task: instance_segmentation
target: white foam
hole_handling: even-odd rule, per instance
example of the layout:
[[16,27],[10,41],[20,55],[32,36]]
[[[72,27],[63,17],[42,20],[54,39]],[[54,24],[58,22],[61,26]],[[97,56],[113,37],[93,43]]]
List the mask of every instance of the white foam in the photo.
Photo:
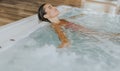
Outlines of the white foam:
[[[49,23],[42,22],[39,24],[38,25],[37,16],[35,15],[15,23],[7,26],[7,25],[0,28],[1,29],[0,34],[4,34],[2,35],[1,35],[0,39],[3,39],[1,42],[7,50],[4,50],[6,51],[0,53],[0,71],[42,71],[119,71],[120,61],[120,55],[119,57],[120,52],[119,47],[120,45],[115,43],[115,44],[107,39],[102,38],[98,36],[95,36],[95,39],[91,37],[79,35],[81,37],[74,38],[75,36],[73,37],[74,39],[75,45],[71,45],[71,47],[67,48],[60,49],[56,47],[52,44],[47,44],[47,43],[43,46],[42,47],[39,43],[43,41],[44,41],[41,36],[39,36],[40,33],[34,35],[38,35],[39,37],[35,39],[34,36],[32,36],[26,37],[30,34],[39,28],[46,26],[41,24],[45,24],[47,25]],[[70,6],[68,10],[66,6],[65,10],[66,9],[66,12],[71,10],[71,8]],[[64,7],[58,7],[61,9],[58,9],[62,12]],[[12,38],[15,38],[15,41],[10,41],[8,40]],[[8,49],[7,46],[11,47],[10,46],[14,45],[14,46]],[[37,41],[38,38],[42,40],[41,41]],[[22,40],[20,40],[24,38],[26,39]],[[77,9],[72,9],[72,10],[76,10]],[[43,31],[46,32],[50,32],[48,31]],[[94,40],[97,39],[98,41]],[[73,36],[71,35],[70,35],[71,37]],[[5,37],[3,36],[6,35]]]

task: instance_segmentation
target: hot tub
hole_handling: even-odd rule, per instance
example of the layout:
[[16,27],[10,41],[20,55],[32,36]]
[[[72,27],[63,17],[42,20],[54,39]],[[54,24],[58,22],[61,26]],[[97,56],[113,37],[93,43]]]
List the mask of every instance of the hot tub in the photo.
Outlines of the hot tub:
[[[49,23],[38,21],[37,15],[33,16],[29,17],[2,27],[0,27],[0,47],[1,45],[0,52],[0,71],[51,71],[119,71],[120,63],[120,37],[118,36],[112,37],[108,35],[90,35],[79,32],[74,32],[70,30],[64,30],[67,34],[67,36],[71,42],[71,46],[64,48],[61,49],[57,48],[60,42],[56,34],[53,29],[49,26]],[[67,20],[74,23],[82,25],[90,29],[94,30],[98,32],[111,33],[120,33],[120,16],[116,15],[112,15],[103,13],[99,13],[84,9],[77,8],[75,7],[63,6],[59,6],[58,9],[59,9],[61,13],[59,17]]]

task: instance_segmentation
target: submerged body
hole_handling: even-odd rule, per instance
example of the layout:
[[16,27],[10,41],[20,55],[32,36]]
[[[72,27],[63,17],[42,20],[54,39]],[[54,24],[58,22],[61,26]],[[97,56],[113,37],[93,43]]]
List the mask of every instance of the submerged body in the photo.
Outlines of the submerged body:
[[65,33],[62,28],[63,27],[66,29],[72,29],[74,31],[78,31],[87,32],[85,33],[90,32],[91,32],[91,31],[87,29],[80,25],[75,24],[67,21],[63,19],[61,19],[59,23],[55,24],[53,24],[51,25],[53,29],[54,29],[58,36],[61,42],[62,42],[60,46],[59,47],[61,48],[69,45],[70,43],[70,42],[67,37]]
[[60,48],[69,46],[70,42],[67,37],[62,28],[63,27],[67,29],[68,27],[68,29],[72,29],[74,31],[79,31],[85,33],[91,34],[102,35],[110,35],[110,38],[112,36],[116,36],[120,35],[120,34],[112,34],[102,33],[90,30],[90,29],[83,27],[85,26],[75,24],[67,21],[65,20],[61,20],[57,17],[59,14],[59,12],[56,7],[55,7],[48,3],[44,4],[40,6],[38,16],[40,20],[50,22],[52,27],[55,31],[58,36],[59,40],[60,38],[61,44],[59,46]]
[[94,35],[95,34],[96,35],[105,36],[109,38],[116,37],[114,36],[119,36],[120,34],[118,33],[114,34],[110,33],[111,34],[107,33],[102,33],[94,31],[91,30],[86,28],[81,25],[78,25],[67,21],[63,19],[61,19],[59,23],[50,25],[52,26],[52,27],[55,31],[59,38],[61,42],[60,46],[58,47],[60,48],[64,47],[68,47],[68,46],[70,43],[69,39],[68,39],[66,34],[63,29],[63,27],[66,29],[72,29],[70,30],[74,31],[82,32],[89,35]]

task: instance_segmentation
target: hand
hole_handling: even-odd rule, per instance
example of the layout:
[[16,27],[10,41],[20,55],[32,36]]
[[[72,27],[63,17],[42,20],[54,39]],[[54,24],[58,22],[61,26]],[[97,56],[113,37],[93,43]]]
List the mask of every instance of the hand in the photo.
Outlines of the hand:
[[70,46],[70,42],[65,42],[67,43],[61,43],[61,46],[60,44],[59,48],[68,47]]

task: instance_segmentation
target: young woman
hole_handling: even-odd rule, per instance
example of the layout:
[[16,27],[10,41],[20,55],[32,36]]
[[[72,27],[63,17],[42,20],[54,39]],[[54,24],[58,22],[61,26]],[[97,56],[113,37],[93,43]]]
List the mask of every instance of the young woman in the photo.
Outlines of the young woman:
[[39,8],[38,13],[39,20],[46,21],[46,22],[50,22],[51,24],[51,26],[55,31],[58,35],[59,39],[60,39],[61,43],[59,46],[59,48],[61,48],[66,47],[70,45],[70,42],[66,36],[66,35],[63,30],[62,27],[66,28],[67,29],[72,29],[74,31],[80,31],[84,33],[87,33],[92,34],[90,33],[94,34],[92,33],[96,34],[100,34],[84,27],[81,25],[74,24],[65,20],[61,19],[58,18],[59,12],[56,8],[57,7],[55,7],[48,3],[44,3],[46,4],[42,4]]

